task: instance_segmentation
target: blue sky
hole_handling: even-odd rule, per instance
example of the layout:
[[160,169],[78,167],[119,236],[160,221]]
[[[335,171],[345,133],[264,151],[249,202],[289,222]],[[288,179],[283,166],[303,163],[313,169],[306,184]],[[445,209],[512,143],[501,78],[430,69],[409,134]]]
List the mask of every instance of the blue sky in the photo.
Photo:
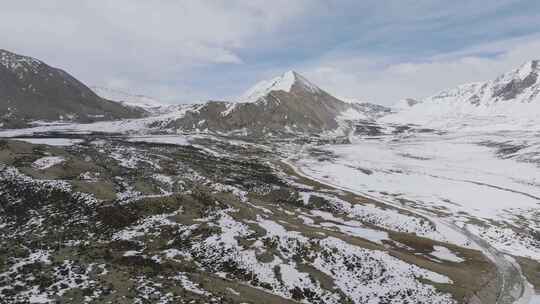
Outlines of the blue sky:
[[337,96],[390,104],[404,97],[422,98],[457,84],[490,79],[528,60],[540,58],[540,2],[508,0],[494,1],[359,1],[347,0],[325,1],[312,0],[242,1],[145,1],[141,0],[85,1],[52,0],[41,3],[25,0],[3,5],[0,15],[0,32],[3,38],[4,48],[35,57],[65,69],[89,85],[100,85],[153,96],[169,103],[195,102],[207,99],[232,99],[257,81],[275,76],[291,69],[297,70],[315,83]]

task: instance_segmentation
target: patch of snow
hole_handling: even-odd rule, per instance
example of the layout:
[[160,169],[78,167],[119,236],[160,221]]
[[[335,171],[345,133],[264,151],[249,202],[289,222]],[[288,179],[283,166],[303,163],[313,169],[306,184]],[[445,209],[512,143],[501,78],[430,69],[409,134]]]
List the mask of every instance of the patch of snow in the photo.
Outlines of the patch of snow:
[[152,177],[154,179],[157,181],[167,185],[172,185],[173,181],[172,177],[166,175],[160,174],[153,174]]
[[46,157],[43,157],[39,159],[38,159],[32,163],[32,167],[36,169],[41,170],[47,169],[56,165],[63,163],[66,160],[62,157],[54,156],[50,156]]
[[130,257],[139,255],[140,253],[139,251],[131,250],[130,251],[126,251],[123,255],[125,257]]
[[429,254],[439,259],[452,262],[460,263],[464,261],[466,261],[465,260],[459,257],[452,252],[447,248],[443,246],[434,246],[434,250]]
[[15,140],[22,141],[34,144],[41,144],[53,146],[70,146],[78,144],[83,142],[85,141],[81,139],[67,138],[9,138]]
[[239,103],[228,103],[226,106],[226,110],[225,110],[220,113],[222,116],[227,116],[229,115],[237,108],[238,104]]
[[129,138],[128,137],[128,141],[133,142],[156,143],[160,144],[183,145],[190,145],[190,144],[187,137],[186,136],[178,135],[161,135],[157,136],[133,136]]
[[200,288],[198,284],[193,283],[187,276],[185,273],[179,273],[175,276],[170,278],[172,279],[180,282],[183,288],[186,290],[199,295],[209,296],[212,294]]
[[148,217],[143,219],[139,221],[134,225],[125,228],[121,230],[114,233],[111,240],[132,240],[141,237],[151,237],[160,233],[160,226],[166,226],[173,227],[177,228],[179,232],[184,233],[191,230],[194,226],[186,226],[175,222],[170,220],[169,218],[176,215],[180,213],[180,210],[179,210],[169,214],[160,214]]
[[311,195],[311,192],[299,192],[299,194],[301,198],[304,205],[308,206],[309,204],[310,199]]
[[87,171],[83,173],[81,173],[78,177],[78,179],[89,182],[96,182],[99,180],[100,174],[99,172],[91,172]]
[[356,221],[347,221],[334,216],[332,213],[316,210],[311,211],[312,215],[317,216],[331,222],[324,222],[319,224],[320,226],[325,227],[333,227],[348,235],[365,239],[375,243],[382,244],[382,240],[389,240],[388,233],[384,231],[380,231],[364,227],[360,222]]

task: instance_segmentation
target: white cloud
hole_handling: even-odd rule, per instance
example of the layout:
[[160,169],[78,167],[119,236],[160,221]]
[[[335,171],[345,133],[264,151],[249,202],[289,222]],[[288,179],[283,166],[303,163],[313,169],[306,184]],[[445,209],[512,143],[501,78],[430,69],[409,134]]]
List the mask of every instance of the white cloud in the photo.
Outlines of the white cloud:
[[[448,1],[441,0],[404,2],[399,0],[377,1],[262,0],[192,1],[162,0],[158,1],[138,0],[52,0],[46,1],[18,0],[4,2],[0,11],[0,32],[3,48],[35,57],[66,70],[89,85],[112,86],[128,91],[149,95],[169,102],[186,102],[207,97],[218,98],[236,94],[243,87],[248,87],[259,78],[296,67],[313,81],[337,95],[355,97],[390,104],[403,97],[424,97],[460,83],[490,79],[528,59],[538,57],[538,36],[481,45],[428,58],[421,58],[440,49],[451,49],[482,39],[534,32],[540,22],[533,4],[517,6],[519,0],[503,0],[494,2]],[[365,54],[382,53],[396,55],[391,58]],[[415,58],[404,61],[398,57],[411,53]],[[486,58],[482,53],[500,53],[496,58]],[[424,38],[423,33],[434,34]]]
[[338,96],[366,100],[389,105],[396,103],[400,99],[409,97],[416,98],[423,98],[434,94],[439,91],[465,83],[491,80],[501,74],[517,67],[528,60],[540,59],[540,36],[529,36],[520,38],[501,41],[479,45],[451,53],[442,54],[418,61],[392,62],[392,58],[373,57],[362,57],[347,55],[328,58],[322,58],[318,61],[309,63],[302,70],[305,75],[323,88]]
[[[293,1],[279,0],[270,2],[261,0],[244,1],[238,0],[219,1],[203,0],[192,1],[100,0],[75,1],[69,0],[35,1],[26,0],[4,2],[0,11],[0,34],[3,48],[41,59],[54,66],[64,68],[88,84],[104,85],[111,79],[130,79],[127,83],[142,84],[142,87],[123,87],[136,92],[151,94],[171,91],[152,89],[169,85],[163,85],[197,67],[216,64],[243,64],[238,51],[248,46],[254,38],[264,37],[287,25],[288,20],[304,13],[310,2],[306,0]],[[178,83],[178,92],[186,84]]]

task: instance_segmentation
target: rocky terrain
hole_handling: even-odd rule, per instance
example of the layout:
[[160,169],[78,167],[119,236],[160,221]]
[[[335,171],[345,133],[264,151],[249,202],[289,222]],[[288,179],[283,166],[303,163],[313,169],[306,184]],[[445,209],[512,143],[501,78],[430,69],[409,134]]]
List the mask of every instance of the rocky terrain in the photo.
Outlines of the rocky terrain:
[[[435,224],[425,217],[345,191],[326,186],[297,174],[279,155],[268,143],[251,143],[210,136],[166,136],[114,138],[88,134],[75,143],[57,137],[56,146],[34,144],[16,140],[1,141],[1,249],[0,295],[9,303],[60,301],[70,303],[178,303],[206,302],[227,303],[277,303],[301,301],[307,303],[363,303],[374,301],[428,303],[455,303],[474,298],[491,299],[496,278],[495,269],[481,252],[428,238],[438,233]],[[475,276],[472,282],[463,279],[465,273]]]
[[123,106],[115,102],[101,98],[74,77],[60,69],[54,68],[37,59],[12,53],[5,50],[0,50],[0,125],[6,128],[23,127],[32,122],[41,121],[90,122],[94,121],[141,117],[144,111]]

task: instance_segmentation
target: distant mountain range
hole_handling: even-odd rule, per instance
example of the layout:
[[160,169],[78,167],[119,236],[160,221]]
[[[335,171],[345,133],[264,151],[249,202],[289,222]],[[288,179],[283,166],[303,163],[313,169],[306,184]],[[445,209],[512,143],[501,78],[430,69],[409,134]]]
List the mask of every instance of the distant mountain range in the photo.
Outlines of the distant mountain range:
[[382,118],[383,122],[423,124],[438,123],[469,117],[496,117],[500,116],[536,119],[540,111],[540,61],[531,61],[514,70],[504,74],[491,81],[466,84],[442,92],[422,100],[404,99],[394,109],[370,103],[346,102],[331,95],[295,71],[289,71],[280,76],[259,82],[235,101],[210,101],[200,104],[177,106],[166,105],[152,98],[105,87],[88,87],[64,71],[50,66],[36,59],[0,50],[0,128],[15,128],[24,127],[37,121],[87,122],[161,115],[174,112],[174,115],[167,115],[166,120],[152,119],[163,129],[189,132],[196,131],[205,131],[229,134],[239,134],[268,135],[331,132],[351,126],[351,121],[373,121]]
[[4,127],[22,127],[33,121],[39,120],[50,121],[66,121],[89,122],[99,120],[107,120],[139,117],[143,115],[143,111],[127,107],[100,97],[82,83],[64,71],[50,66],[37,59],[12,53],[5,50],[0,50],[0,124]]
[[394,115],[389,116],[384,120],[391,120],[397,122],[411,122],[421,124],[439,122],[443,122],[449,119],[463,119],[469,117],[504,117],[516,119],[538,119],[540,112],[540,61],[535,60],[525,63],[516,69],[501,75],[492,81],[464,84],[452,89],[445,90],[423,100],[405,99],[400,102],[397,107],[400,111]]
[[210,101],[186,112],[184,116],[170,123],[168,127],[190,131],[195,130],[205,130],[232,133],[251,134],[300,133],[316,133],[335,130],[340,126],[340,122],[359,119],[370,119],[365,111],[365,105],[347,103],[336,98],[318,87],[296,72],[290,71],[278,77],[267,81],[261,81],[250,89],[236,102]]

